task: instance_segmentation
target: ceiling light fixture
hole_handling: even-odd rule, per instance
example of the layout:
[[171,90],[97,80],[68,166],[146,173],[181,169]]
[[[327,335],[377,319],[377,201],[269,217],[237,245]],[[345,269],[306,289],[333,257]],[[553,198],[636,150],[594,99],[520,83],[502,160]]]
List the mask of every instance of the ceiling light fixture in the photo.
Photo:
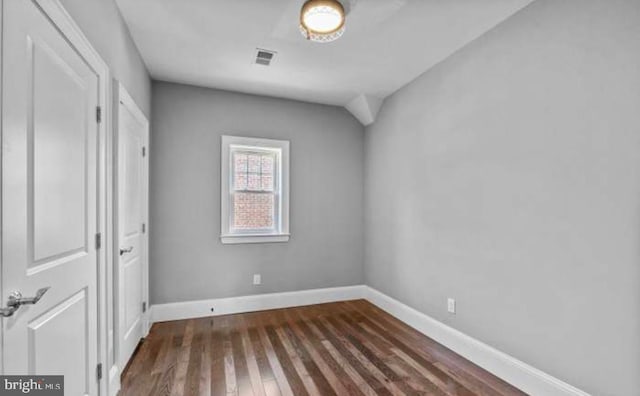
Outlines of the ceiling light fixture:
[[302,6],[300,17],[300,31],[305,38],[312,41],[324,43],[333,41],[341,37],[345,29],[345,10],[341,3],[337,0],[309,0]]

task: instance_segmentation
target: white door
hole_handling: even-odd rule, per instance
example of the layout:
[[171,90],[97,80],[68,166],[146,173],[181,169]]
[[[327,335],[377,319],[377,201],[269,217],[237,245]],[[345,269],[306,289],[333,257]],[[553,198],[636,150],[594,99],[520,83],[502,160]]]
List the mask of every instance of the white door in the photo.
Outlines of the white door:
[[119,86],[118,121],[118,246],[118,254],[119,260],[117,284],[119,303],[119,358],[121,367],[124,367],[140,340],[146,333],[143,304],[146,306],[147,257],[146,228],[147,173],[146,168],[146,143],[148,131],[148,121],[121,85]]
[[6,316],[12,313],[7,309],[11,292],[21,292],[24,297],[33,297],[38,289],[51,287],[36,304],[20,306],[11,316],[2,318],[4,374],[65,375],[65,395],[97,395],[97,274],[98,258],[95,238],[97,231],[97,186],[98,122],[96,118],[100,77],[89,64],[33,2],[26,0],[3,1],[2,77],[2,307]]

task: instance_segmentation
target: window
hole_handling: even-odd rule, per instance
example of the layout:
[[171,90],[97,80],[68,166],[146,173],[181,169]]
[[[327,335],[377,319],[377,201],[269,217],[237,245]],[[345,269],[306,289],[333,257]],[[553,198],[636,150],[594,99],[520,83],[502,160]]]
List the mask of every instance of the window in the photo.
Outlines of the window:
[[221,243],[245,243],[286,242],[289,238],[289,141],[230,136],[222,136],[221,166],[222,170],[221,187]]

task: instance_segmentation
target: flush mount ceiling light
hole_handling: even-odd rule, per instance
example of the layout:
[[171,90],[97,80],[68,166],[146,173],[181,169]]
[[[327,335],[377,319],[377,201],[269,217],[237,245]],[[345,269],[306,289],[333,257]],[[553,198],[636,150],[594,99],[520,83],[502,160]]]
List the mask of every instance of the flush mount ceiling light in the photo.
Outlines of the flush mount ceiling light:
[[305,38],[312,41],[324,43],[333,41],[341,37],[345,29],[345,12],[344,8],[340,2],[336,0],[309,0],[302,6],[300,17],[300,31]]

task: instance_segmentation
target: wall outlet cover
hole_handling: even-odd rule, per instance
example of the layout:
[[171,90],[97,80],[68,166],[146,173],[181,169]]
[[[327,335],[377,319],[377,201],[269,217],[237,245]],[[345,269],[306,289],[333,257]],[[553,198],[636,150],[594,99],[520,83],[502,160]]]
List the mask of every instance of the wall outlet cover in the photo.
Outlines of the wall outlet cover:
[[451,313],[455,314],[456,312],[456,303],[455,299],[451,298],[448,298],[447,303],[447,309],[449,313]]

